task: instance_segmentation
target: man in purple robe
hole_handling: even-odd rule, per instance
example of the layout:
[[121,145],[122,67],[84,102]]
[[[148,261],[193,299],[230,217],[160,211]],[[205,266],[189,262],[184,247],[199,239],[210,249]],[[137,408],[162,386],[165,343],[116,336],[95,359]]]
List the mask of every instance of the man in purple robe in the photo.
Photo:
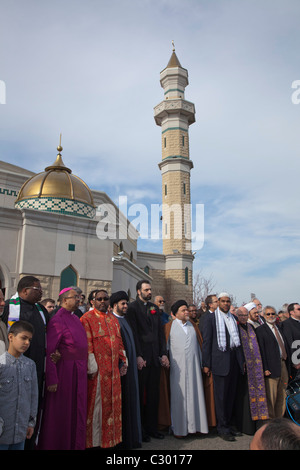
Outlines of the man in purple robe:
[[[46,391],[40,432],[37,445],[38,450],[84,450],[86,438],[87,398],[87,370],[88,350],[86,333],[78,317],[72,313],[78,308],[80,297],[73,288],[66,288],[59,293],[59,300],[61,307],[51,319],[48,325],[47,332],[46,383]],[[50,356],[58,350],[62,358],[55,364]]]

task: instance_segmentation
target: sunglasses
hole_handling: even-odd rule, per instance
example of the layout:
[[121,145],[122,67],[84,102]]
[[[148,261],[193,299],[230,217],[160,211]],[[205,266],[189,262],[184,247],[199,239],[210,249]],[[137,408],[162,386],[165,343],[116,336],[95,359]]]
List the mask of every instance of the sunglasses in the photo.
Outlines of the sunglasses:
[[96,301],[108,301],[109,299],[109,297],[98,297],[100,298],[95,298]]

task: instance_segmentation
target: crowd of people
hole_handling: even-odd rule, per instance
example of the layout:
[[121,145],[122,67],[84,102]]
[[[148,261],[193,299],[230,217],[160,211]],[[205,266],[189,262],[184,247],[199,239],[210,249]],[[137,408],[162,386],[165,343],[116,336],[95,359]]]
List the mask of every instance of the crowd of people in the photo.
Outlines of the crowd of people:
[[263,307],[257,298],[237,308],[232,305],[231,296],[226,292],[208,295],[200,310],[181,299],[173,303],[169,313],[165,312],[165,298],[159,294],[152,300],[151,284],[145,280],[138,281],[136,288],[136,300],[130,302],[126,292],[118,291],[109,295],[106,289],[100,288],[90,292],[87,299],[78,287],[72,286],[62,289],[57,299],[43,299],[39,278],[27,275],[19,281],[16,294],[6,301],[0,289],[0,449],[74,450],[103,449],[137,449],[152,439],[163,439],[167,433],[180,440],[191,434],[205,436],[214,431],[225,441],[233,441],[243,433],[253,436],[251,449],[275,448],[269,437],[275,429],[284,435],[285,448],[300,448],[300,425],[286,413],[286,391],[290,384],[300,378],[300,303],[286,304],[280,313],[272,306]]

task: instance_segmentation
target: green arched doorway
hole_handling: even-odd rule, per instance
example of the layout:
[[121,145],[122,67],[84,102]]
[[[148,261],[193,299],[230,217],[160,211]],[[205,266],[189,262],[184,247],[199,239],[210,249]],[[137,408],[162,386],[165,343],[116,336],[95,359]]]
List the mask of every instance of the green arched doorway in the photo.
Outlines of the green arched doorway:
[[77,286],[77,273],[75,269],[70,265],[68,267],[64,269],[61,273],[60,284],[60,290],[61,290],[67,287],[73,286]]

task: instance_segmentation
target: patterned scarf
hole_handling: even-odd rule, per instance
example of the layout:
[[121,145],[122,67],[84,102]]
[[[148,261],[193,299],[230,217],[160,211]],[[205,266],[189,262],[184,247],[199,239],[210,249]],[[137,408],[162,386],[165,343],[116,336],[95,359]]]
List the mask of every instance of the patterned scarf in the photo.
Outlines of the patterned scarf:
[[[227,327],[230,337],[230,348],[236,347],[240,346],[240,340],[236,321],[231,313],[229,312],[226,314],[222,313],[218,307],[215,312],[218,348],[222,351],[226,351],[226,332],[225,328]],[[225,327],[225,322],[224,315],[227,315],[227,321]]]
[[[17,322],[20,318],[20,298],[17,292],[16,294],[11,297],[9,301],[9,310],[8,325],[8,329],[16,320]],[[35,305],[39,311],[44,322],[45,325],[46,323],[45,317],[41,307],[37,302]]]
[[252,420],[263,420],[269,418],[268,411],[265,388],[265,382],[260,351],[255,332],[252,326],[250,324],[245,327],[239,326],[243,350],[246,363],[249,395],[251,416]]

